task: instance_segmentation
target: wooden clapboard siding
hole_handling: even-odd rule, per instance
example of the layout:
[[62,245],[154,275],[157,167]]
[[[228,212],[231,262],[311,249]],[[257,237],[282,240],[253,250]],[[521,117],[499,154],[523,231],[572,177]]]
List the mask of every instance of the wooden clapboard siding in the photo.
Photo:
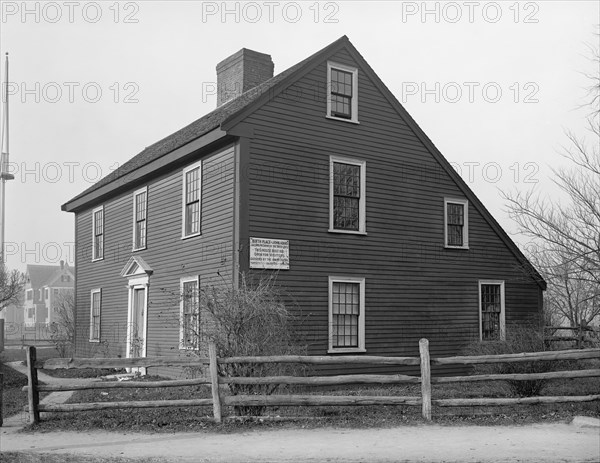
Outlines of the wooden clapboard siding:
[[[142,257],[154,271],[150,278],[148,303],[147,355],[173,355],[179,351],[179,292],[180,278],[200,274],[201,285],[213,280],[227,281],[231,278],[233,266],[233,248],[234,146],[231,145],[203,158],[201,236],[182,239],[182,168],[174,169],[147,183],[148,191],[147,226],[147,249],[131,252],[133,217],[133,192],[145,185],[138,185],[104,203],[105,231],[105,257],[103,261],[91,262],[89,247],[91,242],[92,208],[76,214],[76,230],[78,247],[77,264],[77,312],[78,322],[77,355],[100,355],[107,344],[110,355],[125,355],[127,328],[128,298],[127,280],[119,275],[132,254]],[[89,342],[90,290],[102,287],[101,344]],[[200,159],[194,159],[189,165]]]
[[[469,204],[469,250],[444,249],[444,197],[466,198],[466,194],[443,168],[365,73],[359,69],[359,125],[326,118],[326,65],[324,61],[289,89],[271,100],[243,120],[254,129],[242,156],[248,156],[249,167],[248,184],[247,236],[290,240],[290,270],[278,271],[277,279],[304,318],[302,329],[309,342],[311,353],[321,355],[327,352],[328,300],[328,275],[366,277],[366,350],[370,355],[414,355],[420,337],[429,337],[432,356],[456,354],[468,340],[479,336],[478,279],[505,280],[506,324],[533,319],[538,313],[540,288],[536,282],[522,273],[519,261],[473,204]],[[329,155],[343,156],[366,161],[366,236],[329,233]],[[342,49],[330,61],[358,67],[349,53]],[[248,269],[247,255],[240,260]]]

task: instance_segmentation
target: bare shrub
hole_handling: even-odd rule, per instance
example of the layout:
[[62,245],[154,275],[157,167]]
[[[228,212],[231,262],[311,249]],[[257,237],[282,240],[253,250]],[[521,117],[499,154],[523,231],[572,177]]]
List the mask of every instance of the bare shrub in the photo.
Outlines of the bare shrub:
[[[256,282],[251,282],[242,274],[238,288],[226,284],[206,286],[202,288],[200,296],[201,328],[201,343],[214,342],[217,348],[217,356],[222,357],[245,356],[297,355],[305,353],[305,347],[301,345],[296,335],[296,330],[299,320],[284,303],[273,278],[262,278]],[[219,374],[229,377],[252,377],[291,374],[300,372],[301,366],[285,364],[239,363],[224,364],[220,363]],[[272,394],[279,385],[246,385],[228,384],[232,394],[238,395]],[[239,415],[260,415],[265,411],[266,406],[237,406],[235,413]]]
[[[469,344],[464,350],[464,354],[477,356],[520,353],[527,352],[541,352],[546,350],[543,333],[538,327],[515,325],[507,327],[506,340],[484,341],[476,341]],[[558,366],[556,361],[533,361],[531,362],[516,362],[485,364],[477,364],[474,368],[476,374],[504,374],[537,373],[555,371]],[[520,397],[528,397],[540,395],[548,380],[506,380],[512,393]]]

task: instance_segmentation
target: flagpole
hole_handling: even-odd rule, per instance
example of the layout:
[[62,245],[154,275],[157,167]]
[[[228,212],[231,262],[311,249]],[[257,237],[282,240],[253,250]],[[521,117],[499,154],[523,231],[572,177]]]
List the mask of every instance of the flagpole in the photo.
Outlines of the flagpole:
[[5,257],[4,255],[5,247],[5,184],[7,180],[14,179],[14,176],[8,172],[9,148],[9,121],[8,78],[9,64],[7,51],[5,59],[5,79],[4,106],[2,132],[0,143],[0,150],[1,154],[0,161],[0,264],[5,264]]

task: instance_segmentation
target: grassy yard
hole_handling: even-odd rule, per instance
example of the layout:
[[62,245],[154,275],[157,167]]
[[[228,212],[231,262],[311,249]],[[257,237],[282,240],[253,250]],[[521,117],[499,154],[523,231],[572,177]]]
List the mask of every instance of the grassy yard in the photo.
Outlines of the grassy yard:
[[[24,362],[26,358],[26,354],[24,349],[5,349],[0,355],[0,370],[4,375],[2,415],[4,418],[23,412],[23,407],[27,405],[27,393],[22,391],[22,387],[27,385],[27,377],[4,364],[11,362]],[[46,359],[56,357],[57,351],[53,348],[37,349],[37,355],[38,359]]]
[[[32,428],[37,431],[49,431],[59,429],[79,430],[90,429],[162,432],[191,431],[211,431],[228,432],[246,429],[250,426],[284,427],[288,426],[314,427],[334,425],[340,427],[387,427],[410,424],[423,424],[420,406],[366,406],[348,407],[321,406],[317,407],[271,407],[264,413],[270,417],[251,421],[235,420],[216,426],[212,421],[212,407],[207,407],[101,410],[91,412],[57,413]],[[544,404],[503,407],[433,407],[433,421],[438,424],[469,424],[490,425],[523,424],[536,422],[565,421],[576,415],[600,417],[600,401],[584,403]],[[185,387],[150,389],[137,388],[129,389],[101,389],[76,392],[69,402],[103,402],[208,398],[212,396],[207,386],[189,386]],[[282,388],[279,393],[309,393],[321,395],[362,395],[419,396],[420,385],[399,385],[393,386],[327,388],[314,389]],[[510,392],[504,383],[499,382],[434,385],[432,398],[486,397],[510,397]],[[572,380],[551,380],[542,395],[577,395],[600,394],[600,384],[596,377]],[[234,409],[224,409],[224,415],[234,415]],[[158,380],[156,376],[145,380]]]

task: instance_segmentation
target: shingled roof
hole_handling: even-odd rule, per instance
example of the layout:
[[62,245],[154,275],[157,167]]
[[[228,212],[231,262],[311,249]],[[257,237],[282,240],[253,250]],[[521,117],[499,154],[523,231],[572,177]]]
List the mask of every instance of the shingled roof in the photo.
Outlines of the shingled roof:
[[344,41],[348,41],[348,37],[344,36],[328,46],[300,62],[232,100],[216,108],[216,109],[188,125],[146,148],[121,166],[104,177],[80,194],[73,198],[62,206],[62,210],[66,210],[67,205],[112,182],[119,179],[141,167],[195,140],[205,134],[219,127],[223,122],[241,112],[262,96],[271,93],[278,84],[313,60],[317,56]]

